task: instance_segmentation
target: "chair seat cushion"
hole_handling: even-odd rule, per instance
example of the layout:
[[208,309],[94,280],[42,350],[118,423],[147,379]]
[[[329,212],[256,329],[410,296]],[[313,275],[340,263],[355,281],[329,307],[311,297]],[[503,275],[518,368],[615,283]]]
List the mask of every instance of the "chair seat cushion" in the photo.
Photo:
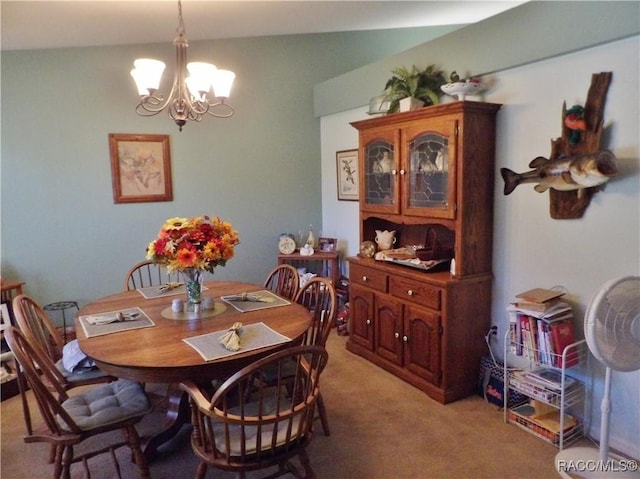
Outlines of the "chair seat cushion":
[[[295,414],[292,418],[275,423],[269,424],[262,424],[260,431],[262,449],[265,450],[271,448],[274,428],[278,428],[277,432],[276,447],[283,445],[287,442],[287,432],[291,427],[291,437],[295,439],[298,435],[298,426],[301,418],[299,414]],[[226,426],[229,428],[229,454],[232,456],[240,456],[242,453],[241,446],[242,444],[243,430],[242,426],[236,425],[225,425],[218,422],[214,422],[214,430],[216,441],[216,447],[222,451],[226,450],[225,436],[224,432]],[[245,455],[251,455],[258,452],[258,427],[248,426],[244,427]],[[259,414],[260,407],[262,407],[262,415],[267,416],[271,414],[275,414],[276,408],[274,402],[267,400],[266,404],[250,403],[245,405],[245,414]],[[285,412],[286,408],[291,406],[290,402],[289,404],[281,404],[280,411]],[[237,411],[231,410],[230,412],[240,413],[239,407]]]
[[[141,385],[135,382],[121,379],[120,380],[98,386],[76,396],[71,397],[62,403],[62,406],[73,419],[81,430],[89,430],[118,422],[150,412],[152,407]],[[58,422],[62,428],[69,430],[65,423],[59,417]]]

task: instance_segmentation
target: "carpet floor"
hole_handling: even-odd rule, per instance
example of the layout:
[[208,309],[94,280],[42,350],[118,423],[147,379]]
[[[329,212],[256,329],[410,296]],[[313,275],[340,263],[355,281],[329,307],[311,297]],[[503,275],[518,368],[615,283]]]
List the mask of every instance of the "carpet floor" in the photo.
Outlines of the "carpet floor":
[[[554,468],[554,459],[557,449],[513,425],[504,424],[502,411],[476,395],[444,406],[432,400],[420,391],[345,349],[346,338],[332,334],[326,346],[331,358],[320,382],[331,428],[331,437],[323,436],[320,424],[308,450],[312,465],[319,479],[370,479],[511,478],[534,479],[559,477]],[[47,462],[48,444],[25,444],[22,439],[24,427],[19,397],[15,397],[1,402],[1,442],[0,471],[2,479],[29,479],[51,477],[53,469]],[[197,463],[189,444],[190,428],[186,425],[172,443],[166,445],[150,465],[151,477],[157,479],[177,479],[194,477]],[[89,461],[92,479],[112,479],[116,475],[108,455],[101,455]],[[145,417],[138,428],[143,437],[148,437],[163,426],[162,414],[160,410]],[[139,477],[125,447],[117,453],[124,479]],[[206,477],[223,479],[235,477],[230,473],[210,469]],[[148,389],[160,405],[163,385],[148,385]],[[73,465],[72,478],[83,478],[82,465]],[[266,475],[263,471],[248,474],[251,479]]]

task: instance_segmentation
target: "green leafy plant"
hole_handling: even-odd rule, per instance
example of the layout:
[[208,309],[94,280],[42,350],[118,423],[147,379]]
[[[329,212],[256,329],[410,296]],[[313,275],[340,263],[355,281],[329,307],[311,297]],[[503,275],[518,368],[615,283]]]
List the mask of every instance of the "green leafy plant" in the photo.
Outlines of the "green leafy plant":
[[388,101],[391,102],[387,113],[392,113],[398,110],[400,100],[407,97],[412,97],[423,101],[425,105],[434,105],[439,103],[440,87],[447,83],[444,72],[440,70],[434,65],[430,65],[422,70],[413,65],[411,69],[404,67],[399,67],[392,70],[393,76],[387,81],[384,92]]

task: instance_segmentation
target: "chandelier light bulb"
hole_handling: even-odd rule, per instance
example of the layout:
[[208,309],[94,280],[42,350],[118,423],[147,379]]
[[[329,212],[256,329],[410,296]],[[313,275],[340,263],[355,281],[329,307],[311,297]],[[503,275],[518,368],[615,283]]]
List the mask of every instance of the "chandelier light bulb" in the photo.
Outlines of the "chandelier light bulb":
[[211,90],[213,79],[216,75],[217,69],[214,65],[208,63],[198,62],[192,62],[187,65],[187,69],[191,75],[186,80],[187,85],[192,95],[199,99],[204,99],[204,95]]
[[138,59],[134,61],[134,69],[130,72],[135,81],[140,95],[147,95],[159,89],[159,86],[162,75],[165,68],[165,64],[159,60],[149,59]]
[[231,71],[227,70],[217,70],[215,74],[214,79],[212,85],[214,92],[214,96],[217,98],[228,98],[235,78],[235,73]]

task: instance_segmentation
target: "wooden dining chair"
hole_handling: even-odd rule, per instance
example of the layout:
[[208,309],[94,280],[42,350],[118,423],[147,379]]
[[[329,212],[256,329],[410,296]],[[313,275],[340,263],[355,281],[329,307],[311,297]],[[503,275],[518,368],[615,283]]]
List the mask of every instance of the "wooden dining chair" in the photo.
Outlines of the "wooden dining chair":
[[[331,330],[335,323],[337,314],[337,297],[334,285],[330,279],[316,276],[309,280],[298,292],[295,301],[309,310],[312,318],[312,322],[304,337],[304,344],[325,347]],[[325,406],[321,393],[318,399],[318,415],[325,435],[330,436],[330,430]]]
[[[334,325],[337,313],[336,292],[330,279],[322,277],[313,277],[297,293],[295,301],[306,308],[309,312],[312,321],[303,338],[303,344],[319,346],[325,348],[331,329]],[[330,429],[325,405],[321,393],[318,398],[317,417],[320,421],[325,435],[330,436]],[[279,385],[277,372],[266,368],[261,381],[268,386],[275,386]],[[295,368],[289,368],[289,377],[294,376]],[[288,376],[285,368],[284,377]]]
[[312,319],[311,325],[305,336],[304,343],[318,345],[325,347],[332,327],[334,326],[337,314],[337,297],[334,285],[329,278],[321,277],[316,276],[310,279],[298,292],[295,298],[295,302],[305,307],[310,312]]
[[[210,399],[194,382],[184,382],[180,387],[189,394],[192,413],[192,449],[201,462],[197,469],[196,478],[204,479],[209,465],[224,470],[237,472],[237,478],[244,478],[247,471],[256,470],[278,465],[278,471],[268,477],[278,477],[289,472],[298,478],[315,478],[306,450],[311,439],[314,411],[319,395],[319,377],[327,362],[328,355],[325,349],[319,346],[296,346],[282,350],[255,362],[234,374],[219,387]],[[267,369],[278,371],[279,387],[269,387],[258,381]],[[284,386],[285,365],[296,365],[294,377],[286,377],[291,393]],[[304,469],[304,475],[291,461],[296,455]],[[249,386],[256,382],[260,385],[256,389]]]
[[14,298],[12,304],[15,318],[18,327],[27,338],[35,345],[40,348],[43,352],[55,365],[60,374],[59,381],[66,390],[73,387],[112,381],[116,378],[105,373],[96,367],[82,368],[77,371],[68,371],[63,364],[63,352],[64,342],[61,334],[39,304],[26,294],[20,294]]
[[159,286],[168,283],[181,281],[181,276],[179,272],[168,273],[164,267],[156,264],[151,261],[147,260],[135,264],[127,273],[125,278],[124,289],[126,291],[134,290],[151,286]]
[[[10,327],[6,335],[6,340],[20,367],[20,376],[35,398],[43,423],[29,430],[23,439],[27,443],[43,442],[52,445],[54,469],[53,474],[54,479],[69,478],[71,464],[79,462],[83,464],[86,477],[90,477],[87,459],[109,451],[115,463],[116,475],[120,478],[120,468],[113,450],[128,445],[131,450],[133,459],[142,478],[150,477],[147,462],[142,452],[140,439],[135,426],[151,409],[151,404],[140,384],[125,379],[99,385],[70,397],[63,384],[59,383],[59,372],[48,356],[37,346],[31,343],[26,335],[16,327]],[[91,437],[118,430],[123,430],[124,440],[116,441],[105,434],[92,449],[75,456],[74,447]],[[23,406],[31,424],[31,413],[25,396]],[[21,387],[20,394],[26,396],[26,387]]]
[[299,289],[300,282],[298,271],[294,266],[287,264],[280,264],[269,273],[264,284],[265,288],[281,296],[293,301]]

